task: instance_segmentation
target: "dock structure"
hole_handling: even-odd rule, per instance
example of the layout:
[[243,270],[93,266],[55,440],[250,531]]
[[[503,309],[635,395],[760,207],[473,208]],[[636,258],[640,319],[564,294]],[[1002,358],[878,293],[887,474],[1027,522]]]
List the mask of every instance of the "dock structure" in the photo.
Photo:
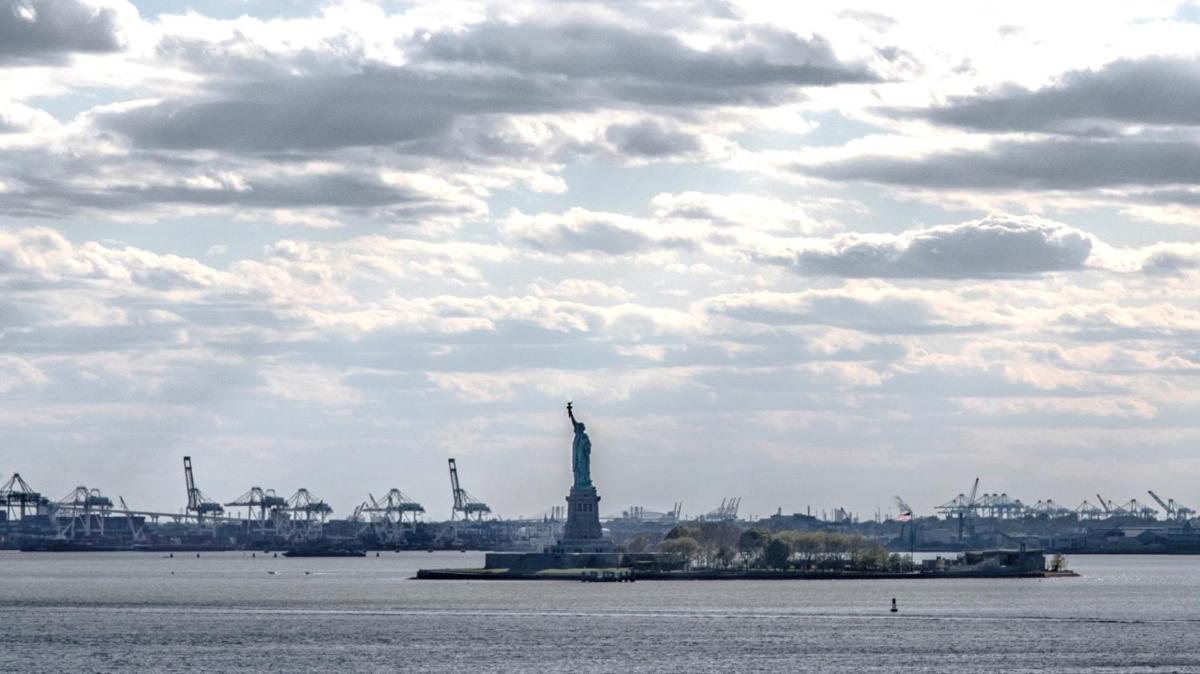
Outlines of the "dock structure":
[[402,547],[416,531],[420,517],[425,513],[424,507],[396,488],[391,488],[382,499],[376,499],[372,494],[368,494],[368,499],[355,508],[350,520],[358,525],[356,529],[359,538],[371,541],[381,546],[396,548]]
[[[287,499],[257,484],[235,499],[220,503],[200,489],[192,456],[183,456],[185,490],[179,510],[132,508],[123,496],[110,497],[94,486],[78,485],[60,500],[49,499],[16,472],[0,486],[0,547],[62,550],[138,549],[276,549],[328,539],[347,545],[355,540],[372,550],[429,549],[484,550],[507,554],[616,555],[626,550],[650,554],[675,529],[674,538],[710,528],[817,531],[860,535],[895,552],[995,549],[1023,545],[1061,553],[1200,554],[1200,520],[1195,509],[1157,490],[1146,490],[1151,501],[1109,499],[1100,493],[1071,509],[1048,497],[1027,503],[1002,491],[980,493],[980,478],[976,478],[970,489],[937,507],[932,514],[919,515],[902,499],[894,499],[900,512],[865,520],[845,508],[800,512],[750,519],[740,515],[741,497],[724,497],[716,509],[685,519],[679,501],[661,513],[636,505],[609,519],[601,516],[601,497],[591,477],[591,442],[584,425],[568,410],[574,431],[571,459],[573,477],[564,505],[554,506],[532,518],[502,518],[462,486],[457,459],[448,459],[451,493],[451,518],[447,521],[425,521],[425,506],[397,487],[388,488],[379,499],[372,492],[347,516],[335,519],[332,505],[306,488],[299,488]],[[586,562],[616,564],[616,556]]]

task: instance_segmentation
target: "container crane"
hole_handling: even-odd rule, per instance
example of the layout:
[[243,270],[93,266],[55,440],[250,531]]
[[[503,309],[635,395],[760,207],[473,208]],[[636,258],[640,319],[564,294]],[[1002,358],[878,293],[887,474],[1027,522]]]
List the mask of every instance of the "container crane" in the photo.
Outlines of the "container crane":
[[9,520],[14,519],[14,514],[24,518],[28,514],[39,514],[48,509],[50,504],[49,500],[32,489],[24,480],[19,473],[14,473],[11,478],[0,487],[0,507],[3,507]]
[[198,521],[203,521],[205,517],[211,515],[216,516],[224,513],[224,508],[216,501],[208,497],[196,487],[194,478],[192,465],[190,456],[184,456],[183,460],[187,493],[187,503],[186,512],[195,513]]
[[247,509],[247,519],[255,520],[262,522],[268,520],[268,512],[287,506],[287,500],[277,494],[273,489],[264,489],[258,486],[253,486],[250,490],[233,501],[223,504],[229,507],[243,507]]
[[490,507],[472,496],[460,485],[455,459],[451,457],[448,461],[452,489],[453,501],[452,515],[451,520],[456,520],[460,513],[465,520],[469,520],[474,516],[476,520],[482,520],[484,515],[491,513]]
[[1151,490],[1147,493],[1164,509],[1167,519],[1172,520],[1186,520],[1195,514],[1194,510],[1176,503],[1172,498],[1165,501]]
[[962,543],[964,531],[964,520],[969,516],[973,517],[977,514],[978,504],[977,498],[980,478],[976,477],[969,496],[962,493],[950,501],[938,507],[938,510],[945,514],[948,518],[956,518],[958,522],[958,542]]

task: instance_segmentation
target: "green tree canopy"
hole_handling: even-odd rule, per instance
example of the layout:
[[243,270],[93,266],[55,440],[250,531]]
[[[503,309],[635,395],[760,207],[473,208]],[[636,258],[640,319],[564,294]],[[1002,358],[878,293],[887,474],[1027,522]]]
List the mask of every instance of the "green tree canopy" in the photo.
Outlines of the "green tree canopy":
[[764,552],[764,557],[767,564],[770,568],[781,569],[786,568],[789,559],[791,555],[791,547],[782,539],[776,536],[767,545]]
[[666,540],[659,544],[658,551],[662,553],[678,556],[688,564],[698,555],[701,550],[700,544],[694,539],[690,537],[679,537]]
[[671,540],[681,538],[689,538],[697,542],[701,537],[701,531],[699,527],[691,524],[679,524],[674,527],[665,535],[664,540]]

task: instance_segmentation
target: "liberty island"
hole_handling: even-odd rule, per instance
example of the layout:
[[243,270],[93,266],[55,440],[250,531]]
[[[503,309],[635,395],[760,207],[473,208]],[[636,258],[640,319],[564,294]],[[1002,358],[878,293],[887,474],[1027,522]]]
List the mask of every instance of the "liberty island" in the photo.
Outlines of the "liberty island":
[[785,564],[767,568],[732,568],[728,567],[690,568],[685,557],[668,551],[630,553],[604,535],[599,516],[600,497],[591,477],[592,444],[585,425],[575,417],[572,401],[565,408],[574,433],[571,448],[572,483],[567,496],[567,518],[561,538],[541,552],[488,552],[483,569],[421,569],[415,578],[437,580],[501,579],[553,580],[590,579],[601,571],[610,577],[619,569],[626,579],[675,580],[927,579],[952,577],[999,578],[1027,578],[1068,577],[1078,575],[1059,564],[1047,570],[1045,555],[1039,550],[995,550],[963,554],[956,560],[937,558],[923,562],[919,567],[894,555],[875,567],[824,569],[787,569]]
[[540,573],[571,570],[576,577],[583,569],[607,569],[638,566],[655,566],[669,561],[666,556],[655,553],[628,553],[604,534],[599,515],[600,496],[591,478],[592,445],[584,424],[575,417],[573,403],[568,402],[566,409],[573,432],[571,452],[572,482],[567,497],[567,518],[561,538],[553,545],[546,546],[542,552],[524,553],[486,553],[484,570],[419,570],[417,577],[425,579],[445,579],[479,577],[531,577]]

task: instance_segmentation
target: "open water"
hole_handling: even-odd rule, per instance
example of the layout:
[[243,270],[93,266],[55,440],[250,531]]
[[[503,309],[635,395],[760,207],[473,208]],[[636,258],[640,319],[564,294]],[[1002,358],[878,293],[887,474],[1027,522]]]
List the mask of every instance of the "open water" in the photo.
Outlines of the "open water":
[[[408,581],[418,567],[479,566],[481,553],[382,553],[379,558],[289,559],[245,553],[175,554],[174,559],[151,553],[0,553],[0,671],[41,672],[152,671],[657,672],[1200,672],[1200,557],[1076,556],[1069,563],[1084,576],[1072,579],[832,581],[640,582],[634,584],[498,581]],[[889,614],[890,598],[898,598],[900,614]]]

